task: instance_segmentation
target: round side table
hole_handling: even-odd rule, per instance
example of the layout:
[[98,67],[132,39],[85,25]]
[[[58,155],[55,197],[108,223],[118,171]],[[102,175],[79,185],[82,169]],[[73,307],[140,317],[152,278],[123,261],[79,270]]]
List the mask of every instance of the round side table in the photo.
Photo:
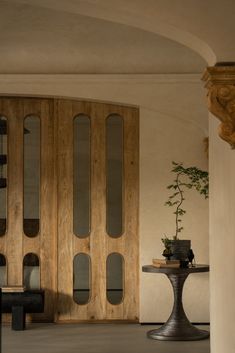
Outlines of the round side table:
[[196,265],[195,267],[181,268],[160,268],[150,265],[146,265],[142,267],[142,272],[155,273],[161,273],[166,275],[169,279],[172,285],[174,293],[174,303],[171,315],[165,324],[158,329],[152,330],[147,333],[148,337],[153,339],[162,340],[183,341],[190,340],[200,340],[205,339],[209,337],[209,332],[204,330],[200,330],[198,329],[190,323],[184,311],[183,306],[182,299],[182,295],[184,283],[189,274],[193,273],[204,272],[209,272],[209,265]]

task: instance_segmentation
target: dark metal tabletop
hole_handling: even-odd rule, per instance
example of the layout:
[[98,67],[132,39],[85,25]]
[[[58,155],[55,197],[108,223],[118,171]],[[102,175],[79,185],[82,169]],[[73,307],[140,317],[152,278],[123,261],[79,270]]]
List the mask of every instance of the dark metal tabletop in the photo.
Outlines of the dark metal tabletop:
[[174,274],[188,273],[188,274],[192,273],[203,272],[209,272],[209,265],[203,264],[199,264],[192,267],[180,268],[168,268],[170,267],[164,268],[159,268],[155,266],[151,265],[146,265],[142,266],[142,270],[143,272],[154,273]]

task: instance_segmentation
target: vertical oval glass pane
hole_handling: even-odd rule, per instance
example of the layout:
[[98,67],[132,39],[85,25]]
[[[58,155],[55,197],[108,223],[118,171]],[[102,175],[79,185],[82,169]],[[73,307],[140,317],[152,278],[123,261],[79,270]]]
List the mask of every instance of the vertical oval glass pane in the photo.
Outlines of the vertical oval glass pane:
[[116,238],[122,235],[123,231],[123,211],[122,207],[123,201],[123,119],[120,115],[113,114],[108,117],[106,121],[106,190],[106,228],[107,232],[111,237]]
[[81,254],[77,254],[74,258],[73,265],[73,297],[74,301],[78,304],[86,304],[89,302],[90,296],[90,259],[89,255],[83,253],[79,253]]
[[108,256],[106,264],[106,292],[108,301],[112,304],[119,304],[122,302],[123,298],[123,293],[124,271],[124,262],[123,258],[120,254],[116,253],[113,253]]
[[73,164],[74,168],[73,189],[73,226],[74,234],[80,238],[84,238],[88,236],[90,232],[90,118],[87,116],[82,114],[74,118],[74,143]]
[[0,115],[0,236],[3,236],[6,232],[6,228],[7,208],[7,121],[6,117],[4,117]]
[[39,259],[37,255],[33,253],[29,253],[24,256],[23,263],[23,282],[26,289],[40,289],[40,272]]
[[40,121],[39,117],[31,115],[24,119],[24,125],[24,223],[24,233],[29,237],[34,237],[38,234],[39,230],[40,208],[40,204],[39,200],[40,196]]
[[8,285],[7,284],[7,274],[6,259],[4,255],[2,254],[0,254],[0,287]]

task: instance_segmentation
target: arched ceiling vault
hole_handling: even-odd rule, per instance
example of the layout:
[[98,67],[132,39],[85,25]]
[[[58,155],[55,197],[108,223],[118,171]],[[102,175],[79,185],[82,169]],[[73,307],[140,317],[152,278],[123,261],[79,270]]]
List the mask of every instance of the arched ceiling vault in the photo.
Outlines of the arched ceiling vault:
[[[207,43],[195,33],[187,28],[187,24],[183,25],[181,18],[177,18],[177,13],[180,8],[180,15],[184,9],[190,10],[188,17],[195,20],[195,13],[194,8],[198,9],[200,0],[177,0],[177,2],[172,2],[172,0],[149,0],[145,1],[141,0],[128,1],[124,0],[79,0],[75,1],[71,0],[42,0],[37,6],[43,7],[70,13],[75,13],[84,15],[134,27],[163,36],[184,45],[193,50],[203,57],[208,63],[213,64],[216,58],[214,53]],[[10,2],[21,3],[35,5],[35,0],[10,0]],[[200,23],[200,14],[196,20]],[[175,14],[176,21],[171,21]],[[211,2],[216,0],[208,0]],[[168,19],[169,15],[170,21]]]
[[[148,0],[144,2],[139,0],[132,1],[92,0],[81,1],[65,0],[9,0],[0,2],[0,41],[3,54],[0,59],[0,72],[5,73],[114,73],[201,73],[207,63],[214,64],[216,60],[215,54],[205,40],[206,36],[200,28],[205,29],[206,16],[201,16],[200,11],[205,10],[202,1],[184,0],[177,1],[178,7],[176,7],[174,2],[167,0]],[[199,16],[196,21],[202,22],[197,31],[193,25],[195,16]],[[196,2],[198,10],[194,12]]]

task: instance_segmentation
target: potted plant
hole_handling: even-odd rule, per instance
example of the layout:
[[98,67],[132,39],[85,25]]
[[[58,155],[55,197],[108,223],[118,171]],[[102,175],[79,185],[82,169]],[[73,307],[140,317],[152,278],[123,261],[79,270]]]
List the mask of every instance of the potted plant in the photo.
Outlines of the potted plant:
[[209,181],[208,172],[200,169],[196,167],[191,167],[185,168],[182,163],[172,162],[173,166],[172,171],[175,176],[173,183],[167,186],[168,189],[173,191],[165,203],[166,206],[173,207],[174,211],[173,213],[175,216],[175,233],[171,239],[166,236],[162,238],[165,248],[163,255],[169,258],[174,259],[185,261],[188,257],[189,252],[191,248],[191,240],[181,240],[178,238],[179,234],[183,230],[182,221],[182,217],[185,215],[186,211],[183,207],[183,203],[185,200],[185,189],[193,189],[197,190],[200,194],[206,198],[208,198],[209,188]]

